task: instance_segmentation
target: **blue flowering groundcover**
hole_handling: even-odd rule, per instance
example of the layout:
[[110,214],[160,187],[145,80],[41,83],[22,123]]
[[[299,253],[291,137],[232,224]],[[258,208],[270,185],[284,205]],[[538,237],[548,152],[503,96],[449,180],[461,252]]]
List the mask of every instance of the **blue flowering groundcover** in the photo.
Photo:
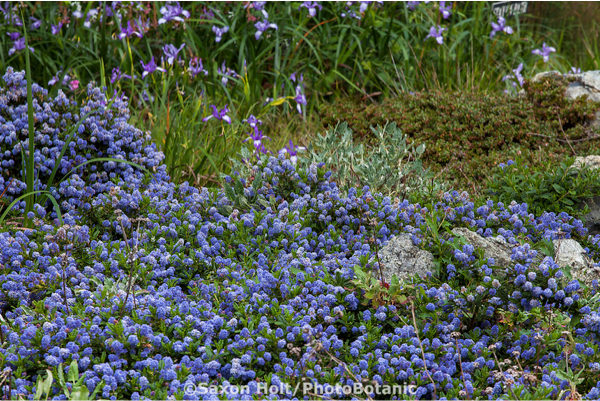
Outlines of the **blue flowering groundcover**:
[[[368,187],[353,189],[344,198],[324,165],[301,167],[281,153],[278,158],[263,156],[245,175],[233,174],[224,183],[241,189],[247,199],[262,199],[242,208],[223,191],[171,183],[155,145],[148,144],[149,136],[129,124],[127,100],[107,97],[101,89],[89,84],[86,101],[78,106],[60,91],[55,99],[34,83],[36,189],[49,189],[62,208],[64,224],[60,223],[52,204],[36,205],[30,217],[36,222],[33,231],[8,223],[0,229],[0,367],[0,389],[3,399],[66,398],[139,399],[429,399],[600,398],[599,336],[600,318],[596,281],[590,289],[569,278],[550,257],[535,260],[535,244],[562,236],[586,239],[582,223],[564,213],[532,216],[524,203],[474,205],[465,193],[446,193],[438,203],[426,207],[372,193]],[[441,215],[452,227],[468,227],[486,237],[501,235],[514,244],[511,268],[500,268],[468,244],[445,243],[457,245],[446,255],[436,253],[436,271],[427,277],[415,277],[413,282],[360,284],[357,271],[377,273],[377,253],[395,234],[410,233],[414,242],[432,251],[445,245],[426,228]],[[24,73],[9,69],[0,82],[0,190],[9,201],[24,193],[21,156],[27,149],[27,106]],[[64,181],[57,188],[45,188],[43,183],[57,162]],[[99,156],[134,161],[146,170],[111,161],[78,165]],[[57,161],[68,131],[83,119],[64,157]],[[400,385],[409,390],[392,396],[378,393],[382,385]],[[599,237],[589,238],[587,251],[596,256]],[[23,201],[9,214],[9,223],[25,211]],[[43,391],[42,384],[51,374],[53,379]]]

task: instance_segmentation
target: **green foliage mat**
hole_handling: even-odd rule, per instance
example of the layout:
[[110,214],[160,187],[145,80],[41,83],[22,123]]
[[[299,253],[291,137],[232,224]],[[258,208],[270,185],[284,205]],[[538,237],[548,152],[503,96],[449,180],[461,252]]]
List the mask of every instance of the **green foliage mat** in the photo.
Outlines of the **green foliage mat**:
[[562,76],[544,77],[536,83],[525,82],[523,95],[512,97],[505,94],[478,94],[467,92],[431,92],[407,93],[378,105],[350,100],[340,100],[320,107],[320,114],[323,130],[334,126],[339,122],[347,122],[356,139],[371,145],[374,139],[370,126],[383,125],[393,121],[407,137],[407,142],[427,145],[422,158],[424,165],[436,175],[436,179],[444,181],[456,188],[467,189],[473,194],[481,194],[487,183],[492,178],[491,169],[500,163],[518,157],[532,167],[544,169],[562,162],[567,156],[600,154],[600,135],[588,126],[587,122],[600,107],[599,102],[589,102],[583,97],[573,101],[565,99],[563,95],[569,81]]

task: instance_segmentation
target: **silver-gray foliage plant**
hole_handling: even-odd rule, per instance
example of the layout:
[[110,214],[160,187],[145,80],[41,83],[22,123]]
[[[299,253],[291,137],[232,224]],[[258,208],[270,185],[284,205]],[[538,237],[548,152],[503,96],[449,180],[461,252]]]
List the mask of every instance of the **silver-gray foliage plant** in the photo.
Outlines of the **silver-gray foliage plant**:
[[[425,169],[420,158],[425,150],[425,143],[415,147],[406,143],[406,137],[393,121],[382,128],[378,125],[377,129],[371,128],[377,140],[376,145],[370,149],[361,144],[354,144],[351,130],[346,123],[339,124],[332,130],[328,130],[324,136],[319,134],[299,160],[304,165],[309,166],[323,161],[333,174],[331,179],[336,182],[344,194],[352,187],[368,185],[373,193],[381,192],[385,196],[395,197],[399,196],[403,197],[412,192],[423,192],[428,181],[432,176],[429,169]],[[435,188],[428,190],[436,192],[444,190],[444,184],[434,183]]]

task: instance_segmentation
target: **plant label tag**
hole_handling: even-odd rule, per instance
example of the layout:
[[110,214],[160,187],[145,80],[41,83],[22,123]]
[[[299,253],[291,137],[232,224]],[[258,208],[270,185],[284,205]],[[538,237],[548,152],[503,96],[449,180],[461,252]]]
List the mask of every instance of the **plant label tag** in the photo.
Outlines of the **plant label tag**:
[[492,10],[495,15],[499,17],[504,17],[505,19],[515,15],[526,13],[528,6],[529,1],[505,1],[492,4]]

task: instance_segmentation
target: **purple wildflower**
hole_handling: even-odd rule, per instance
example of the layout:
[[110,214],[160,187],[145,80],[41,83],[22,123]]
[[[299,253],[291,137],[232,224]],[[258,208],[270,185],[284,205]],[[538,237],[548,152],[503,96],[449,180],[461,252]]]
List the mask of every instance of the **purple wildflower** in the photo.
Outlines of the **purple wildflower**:
[[516,79],[521,87],[523,86],[524,80],[523,76],[520,74],[522,70],[523,66],[523,63],[520,63],[518,67],[516,69],[512,70],[514,74],[515,75],[506,75],[501,81],[510,80],[512,81],[513,88],[517,86],[517,83],[513,81]]
[[436,32],[436,26],[432,26],[430,29],[430,33],[427,35],[426,39],[430,37],[431,37],[435,38],[439,45],[443,44],[443,39],[442,32],[448,29],[444,28],[441,28],[439,25]]
[[231,124],[232,121],[230,117],[225,114],[229,111],[227,105],[221,110],[220,111],[213,105],[210,106],[213,108],[212,115],[206,117],[201,121],[205,122],[211,118],[215,117],[216,119],[220,121],[224,121],[230,124]]
[[413,10],[418,7],[418,6],[420,3],[420,1],[408,1],[407,3],[407,7],[411,10]]
[[232,76],[236,75],[235,71],[229,69],[228,66],[226,69],[226,65],[225,61],[224,61],[221,67],[216,69],[218,73],[224,75],[221,79],[222,84],[226,86],[228,82],[228,76]]
[[263,135],[263,131],[258,129],[255,125],[254,130],[254,134],[248,133],[250,135],[247,139],[243,141],[244,143],[252,139],[254,147],[258,150],[262,145],[262,141],[263,139],[267,139],[271,140],[272,139],[267,136]]
[[302,92],[301,86],[297,85],[295,89],[296,93],[296,95],[294,99],[297,103],[297,109],[300,114],[302,114],[302,110],[301,105],[307,105],[307,100],[305,96]]
[[168,44],[163,47],[163,50],[164,54],[167,58],[167,60],[168,64],[172,65],[178,54],[185,46],[185,44],[182,44],[179,48],[179,49],[174,46],[175,45]]
[[157,70],[161,72],[165,72],[166,71],[162,68],[157,67],[157,64],[155,63],[154,56],[152,56],[151,60],[145,65],[144,66],[144,62],[140,60],[140,64],[141,63],[144,70],[142,77],[143,78]]
[[267,2],[265,1],[254,1],[250,4],[252,4],[252,8],[253,8],[258,11],[262,11]]
[[576,74],[581,74],[582,72],[583,71],[579,68],[573,67],[571,67],[571,73]]
[[263,32],[264,32],[269,28],[278,29],[278,26],[274,23],[270,23],[266,20],[261,21],[263,22],[258,22],[254,25],[257,29],[257,31],[255,34],[255,40],[259,40]]
[[117,67],[118,68],[113,68],[112,73],[111,80],[111,84],[113,84],[123,78],[124,79],[129,79],[133,78],[131,76],[126,74],[122,74],[119,68]]
[[544,42],[541,50],[539,49],[534,49],[531,54],[534,54],[542,56],[544,62],[548,62],[549,60],[549,56],[551,52],[556,52],[556,49],[553,47],[547,46],[545,42]]
[[123,27],[120,27],[121,31],[122,32],[118,35],[118,39],[129,38],[134,35],[135,35],[140,38],[143,36],[141,33],[135,30],[135,26],[132,26],[131,21],[130,19],[127,24],[127,28],[123,30]]
[[492,31],[489,38],[493,38],[497,32],[504,32],[507,34],[512,34],[513,30],[510,26],[506,26],[505,23],[506,23],[505,18],[501,17],[498,18],[498,23],[494,23],[494,22],[491,23],[492,27]]
[[289,145],[290,146],[286,146],[277,153],[281,154],[288,153],[290,156],[290,160],[294,166],[297,162],[297,155],[298,151],[303,150],[307,149],[306,148],[301,146],[294,146],[291,139],[290,138]]
[[171,1],[167,2],[166,6],[161,7],[160,12],[164,15],[159,19],[158,24],[160,25],[172,20],[182,22],[184,22],[184,18],[189,18],[190,18],[190,13],[182,8],[178,1]]
[[300,6],[298,9],[299,10],[303,7],[308,9],[309,14],[311,17],[315,17],[317,12],[317,7],[321,10],[322,10],[322,6],[317,2],[313,1],[304,1]]
[[[10,56],[16,52],[20,52],[20,51],[25,49],[25,39],[26,38],[22,37],[21,38],[17,38],[13,43],[13,47],[9,49],[9,51],[8,55]],[[34,49],[31,47],[29,47],[30,51],[34,53]],[[12,38],[11,34],[8,35]]]
[[242,121],[244,123],[248,122],[248,123],[252,128],[256,128],[258,124],[259,125],[262,125],[262,121],[258,119],[253,115],[249,115],[251,116],[249,118]]
[[362,1],[360,2],[359,11],[360,13],[364,13],[368,7],[369,5],[372,1]]
[[41,25],[41,20],[39,20],[33,17],[31,17],[29,18],[33,21],[30,27],[31,30],[35,30],[39,28]]
[[53,35],[57,35],[60,31],[63,25],[62,21],[61,23],[60,21],[58,25],[51,24],[51,32]]
[[208,75],[208,71],[204,70],[203,68],[202,59],[195,56],[189,62],[189,70],[191,74],[191,77],[195,77],[197,75],[202,72],[204,72],[205,76]]
[[451,16],[451,6],[447,7],[445,5],[446,1],[440,1],[439,6],[439,11],[442,15],[445,20]]
[[224,28],[219,28],[215,25],[213,25],[212,30],[216,35],[215,41],[218,43],[219,42],[220,42],[224,33],[228,32],[229,28],[228,26],[222,27]]
[[21,32],[11,32],[6,34],[10,37],[10,39],[13,41],[15,41],[19,39],[21,34],[19,33]]

